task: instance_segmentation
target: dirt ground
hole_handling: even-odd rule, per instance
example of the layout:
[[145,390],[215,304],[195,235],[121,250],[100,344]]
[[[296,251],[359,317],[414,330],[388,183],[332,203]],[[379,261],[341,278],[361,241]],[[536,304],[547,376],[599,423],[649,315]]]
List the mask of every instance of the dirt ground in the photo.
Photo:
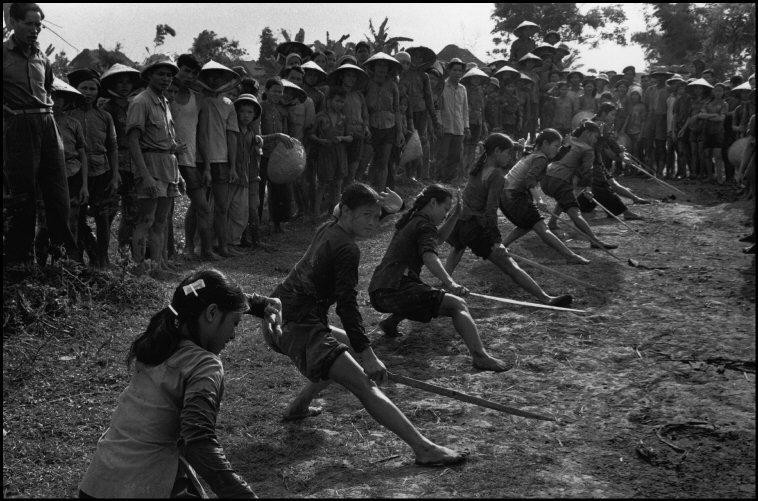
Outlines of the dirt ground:
[[[335,385],[322,394],[323,414],[298,424],[281,424],[279,415],[304,382],[289,360],[266,347],[252,319],[246,319],[223,355],[227,386],[218,423],[219,437],[232,464],[261,497],[639,497],[755,498],[755,257],[742,254],[737,238],[747,232],[752,202],[733,202],[733,189],[682,181],[675,183],[689,195],[661,202],[668,192],[647,180],[626,177],[622,182],[658,203],[633,208],[646,220],[630,222],[639,235],[597,213],[589,221],[602,238],[619,242],[620,263],[575,237],[567,243],[593,262],[588,266],[567,265],[533,234],[515,243],[510,250],[604,288],[594,291],[525,266],[549,294],[572,293],[575,307],[589,310],[585,316],[501,305],[472,298],[467,300],[486,346],[496,355],[511,350],[517,355],[516,368],[501,374],[474,371],[465,348],[448,319],[402,324],[407,336],[393,342],[371,332],[376,353],[391,371],[528,410],[563,417],[561,424],[511,416],[399,385],[387,385],[385,392],[430,439],[472,451],[470,460],[462,466],[440,469],[415,467],[410,449],[369,417],[354,397]],[[96,302],[72,315],[50,320],[43,336],[3,339],[3,497],[72,497],[129,376],[123,362],[130,341],[146,326],[148,315],[164,305],[156,299],[129,306]],[[218,265],[248,290],[269,293],[304,252],[313,228],[295,224],[287,234],[269,237],[277,252],[258,251]],[[531,297],[491,265],[466,253],[454,278],[476,292],[529,301]],[[387,225],[381,234],[362,244],[360,303],[369,332],[381,318],[369,305],[365,288],[388,243],[393,227]],[[171,284],[156,284],[149,278],[146,290],[162,286],[166,302]],[[573,235],[564,221],[559,236],[570,239]],[[630,267],[628,257],[652,269]],[[502,219],[501,231],[511,227]]]

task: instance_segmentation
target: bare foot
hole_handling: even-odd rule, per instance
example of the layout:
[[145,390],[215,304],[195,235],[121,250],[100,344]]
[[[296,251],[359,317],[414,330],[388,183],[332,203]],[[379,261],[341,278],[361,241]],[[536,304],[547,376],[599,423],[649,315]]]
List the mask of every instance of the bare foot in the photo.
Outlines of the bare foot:
[[462,463],[466,460],[469,454],[469,450],[458,451],[445,447],[433,444],[428,450],[420,451],[416,451],[415,464],[422,466],[450,466]]
[[512,356],[507,360],[500,360],[489,355],[473,355],[472,361],[475,368],[482,370],[501,372],[511,369],[514,365]]

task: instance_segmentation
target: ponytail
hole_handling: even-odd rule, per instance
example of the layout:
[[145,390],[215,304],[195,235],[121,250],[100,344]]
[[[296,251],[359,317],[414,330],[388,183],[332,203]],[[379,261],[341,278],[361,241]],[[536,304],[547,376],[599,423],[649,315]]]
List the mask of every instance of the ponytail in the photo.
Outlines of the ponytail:
[[396,230],[400,230],[407,225],[407,224],[417,212],[421,210],[434,198],[439,204],[451,198],[452,198],[452,192],[438,184],[433,184],[426,187],[419,193],[410,209],[399,219],[395,226]]
[[247,297],[241,288],[217,270],[210,269],[197,272],[185,278],[175,290],[170,304],[153,315],[145,331],[131,343],[129,354],[126,359],[127,367],[131,366],[131,361],[136,360],[146,365],[153,366],[161,364],[176,352],[182,340],[187,339],[202,347],[199,337],[198,320],[209,305],[216,304],[224,316],[229,312],[249,310]]
[[495,149],[509,149],[514,147],[514,141],[507,135],[500,133],[492,133],[484,141],[479,143],[484,150],[470,171],[470,176],[476,176],[485,166],[488,156],[494,153]]

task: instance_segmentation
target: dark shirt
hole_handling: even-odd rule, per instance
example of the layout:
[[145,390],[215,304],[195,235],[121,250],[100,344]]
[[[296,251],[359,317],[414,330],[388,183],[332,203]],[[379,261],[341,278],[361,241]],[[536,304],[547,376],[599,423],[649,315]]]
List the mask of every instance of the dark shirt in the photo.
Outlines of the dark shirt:
[[419,277],[423,264],[423,255],[428,252],[436,253],[438,235],[437,228],[426,214],[417,213],[401,229],[396,231],[381,262],[375,270],[368,287],[369,292],[381,289],[390,289],[398,287],[404,275],[419,282]]
[[53,104],[50,94],[53,78],[52,68],[50,62],[36,44],[30,47],[30,53],[28,57],[24,53],[21,45],[16,42],[14,35],[3,44],[3,103],[12,109],[28,109],[46,107],[50,108]]
[[88,164],[88,176],[93,177],[104,173],[111,169],[108,153],[118,148],[114,123],[110,114],[106,111],[95,108],[89,109],[79,108],[70,112],[73,118],[79,120],[83,127],[86,145]]
[[123,105],[119,104],[119,100],[112,98],[109,99],[103,104],[102,109],[109,113],[112,117],[115,128],[119,151],[128,150],[129,146],[126,132],[127,116],[129,103],[127,100],[123,100]]
[[76,174],[81,168],[81,159],[79,155],[80,149],[85,149],[85,139],[82,125],[78,120],[74,118],[67,112],[62,114],[56,114],[55,118],[63,145],[66,165],[66,176],[70,177]]
[[284,322],[300,322],[315,314],[324,324],[328,326],[328,312],[332,304],[336,304],[336,312],[340,319],[353,349],[358,353],[364,351],[370,344],[357,303],[358,270],[360,258],[360,249],[344,229],[335,222],[327,222],[319,228],[305,254],[276,289],[273,296],[281,299]]

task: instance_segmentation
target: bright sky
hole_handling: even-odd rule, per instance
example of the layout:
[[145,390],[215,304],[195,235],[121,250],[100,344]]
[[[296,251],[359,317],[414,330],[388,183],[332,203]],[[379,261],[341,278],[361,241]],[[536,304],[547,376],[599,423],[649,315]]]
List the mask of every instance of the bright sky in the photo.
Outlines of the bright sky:
[[[465,3],[426,4],[370,3],[339,4],[317,3],[289,4],[167,4],[163,3],[139,4],[105,4],[41,3],[47,21],[55,24],[50,27],[79,49],[96,48],[99,42],[109,49],[121,41],[125,55],[140,63],[146,55],[145,47],[152,48],[156,24],[168,24],[177,31],[176,38],[168,36],[161,52],[180,53],[187,51],[194,37],[204,29],[214,30],[219,35],[238,40],[251,59],[257,59],[259,51],[259,36],[264,27],[269,26],[279,41],[284,41],[279,30],[284,27],[293,38],[300,27],[305,28],[305,42],[309,43],[316,39],[325,41],[327,29],[333,39],[345,34],[352,34],[348,41],[356,42],[369,32],[368,21],[372,19],[376,28],[387,16],[390,36],[405,36],[415,39],[410,45],[420,44],[428,46],[437,52],[450,43],[466,48],[486,63],[493,59],[486,53],[494,48],[491,31],[495,24],[491,17],[494,7],[492,3]],[[631,44],[625,47],[609,44],[603,48],[583,51],[579,59],[585,68],[620,71],[622,67],[630,64],[640,68],[645,66],[641,47]],[[627,14],[628,36],[645,28],[642,4],[622,4]],[[65,49],[70,58],[79,53],[47,30],[43,30],[39,40],[43,48],[52,42],[57,50]],[[585,11],[597,4],[582,4],[579,9]]]

